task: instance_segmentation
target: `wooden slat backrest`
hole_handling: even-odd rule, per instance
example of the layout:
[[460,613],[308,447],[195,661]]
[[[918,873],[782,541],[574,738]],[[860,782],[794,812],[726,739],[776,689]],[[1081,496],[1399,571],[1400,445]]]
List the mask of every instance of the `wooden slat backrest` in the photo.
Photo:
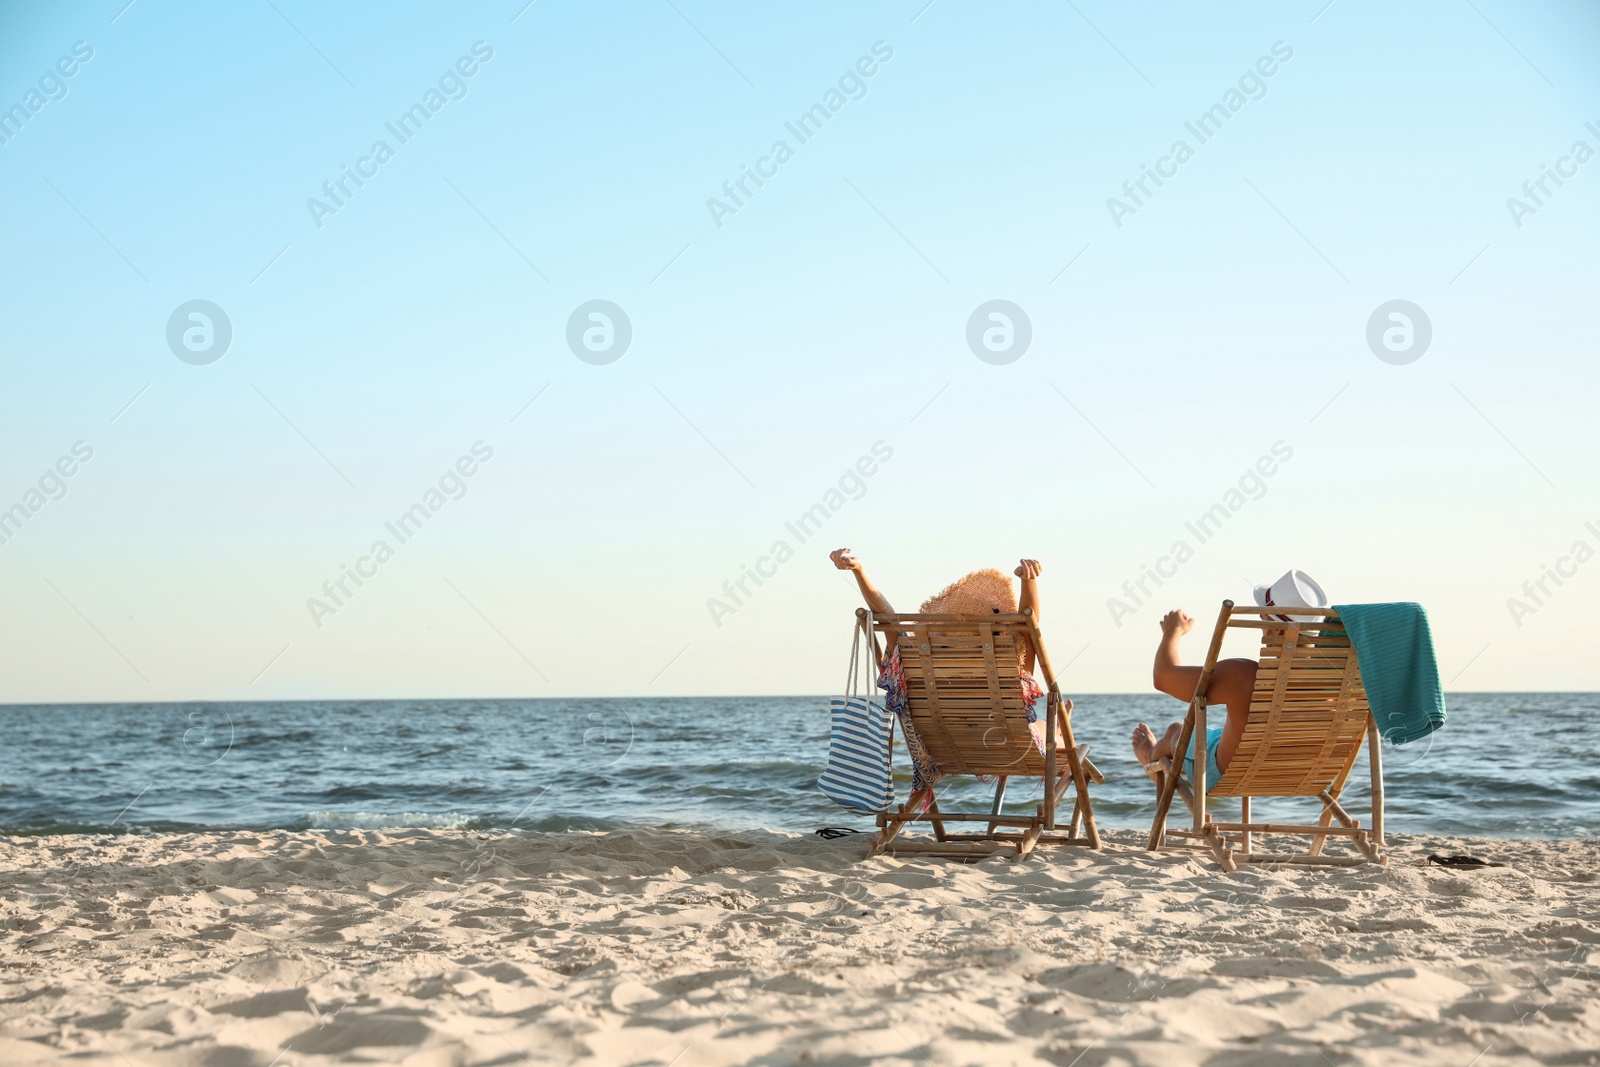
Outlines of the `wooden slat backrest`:
[[931,757],[943,773],[986,775],[1044,774],[1044,759],[1032,739],[1021,688],[1018,637],[1028,633],[1027,624],[969,617],[921,615],[913,622],[898,621],[901,662],[907,685],[907,711]]
[[1340,628],[1337,615],[1329,614],[1321,622],[1281,624],[1268,618],[1269,628],[1262,629],[1262,646],[1249,715],[1243,736],[1221,780],[1209,791],[1211,796],[1315,796],[1323,790],[1342,785],[1360,751],[1368,727],[1369,707],[1362,684],[1356,652]]

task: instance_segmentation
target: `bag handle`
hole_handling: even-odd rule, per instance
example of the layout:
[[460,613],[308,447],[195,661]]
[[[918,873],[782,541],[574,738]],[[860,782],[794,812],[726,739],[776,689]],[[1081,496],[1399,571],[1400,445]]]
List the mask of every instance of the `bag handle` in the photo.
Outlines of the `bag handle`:
[[[847,680],[844,691],[844,701],[848,707],[852,697],[860,697],[865,704],[871,704],[870,692],[877,679],[873,672],[873,654],[862,655],[862,641],[874,642],[871,652],[876,652],[875,640],[872,632],[871,613],[864,613],[858,616],[854,626]],[[894,732],[896,727],[896,716],[890,714],[887,745],[888,757],[892,770]],[[864,671],[867,682],[866,689],[860,686]]]
[[[858,615],[854,625],[848,676],[844,696],[869,697],[873,692],[877,679],[877,648],[872,629],[872,616],[870,612],[864,612]],[[866,650],[863,650],[863,641],[867,642]]]
[[[878,651],[872,628],[872,613],[868,611],[858,615],[853,638],[851,658],[851,685],[855,684],[858,677],[858,660],[865,660],[859,665],[865,672],[867,680],[866,690],[856,690],[856,695],[870,694],[878,679],[873,667]],[[886,745],[888,763],[892,776],[894,735],[898,718],[891,713],[888,717],[889,727]],[[860,650],[863,637],[869,645],[869,652],[863,657]],[[864,695],[864,702],[871,703],[871,695]],[[851,694],[847,686],[847,701]]]
[[[870,699],[874,696],[880,666],[877,646],[873,632],[873,618],[870,612],[862,612],[857,615],[853,629],[852,641],[847,680],[844,690],[845,700],[855,697]],[[864,651],[863,641],[868,643]]]
[[851,697],[860,695],[859,684],[859,666],[861,635],[860,619],[853,627],[853,635],[847,679],[844,691],[844,697],[847,705]]

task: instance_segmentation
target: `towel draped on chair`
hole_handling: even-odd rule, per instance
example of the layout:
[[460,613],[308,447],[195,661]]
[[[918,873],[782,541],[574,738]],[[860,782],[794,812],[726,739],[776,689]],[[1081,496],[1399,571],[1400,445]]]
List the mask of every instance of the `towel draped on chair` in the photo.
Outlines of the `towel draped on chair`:
[[1382,736],[1393,744],[1404,744],[1433,732],[1445,723],[1446,712],[1427,612],[1419,603],[1336,604],[1335,608],[1357,653],[1372,714]]

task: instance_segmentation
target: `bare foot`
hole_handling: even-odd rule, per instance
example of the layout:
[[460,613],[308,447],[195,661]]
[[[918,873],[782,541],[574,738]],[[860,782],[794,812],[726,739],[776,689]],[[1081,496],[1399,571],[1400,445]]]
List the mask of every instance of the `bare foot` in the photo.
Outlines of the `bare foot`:
[[1169,727],[1161,739],[1154,744],[1153,753],[1155,759],[1175,758],[1182,727],[1180,723],[1174,722]]
[[1180,637],[1187,633],[1194,625],[1194,619],[1181,610],[1173,610],[1163,617],[1160,623],[1163,634],[1170,638]]
[[1135,756],[1142,765],[1148,764],[1155,759],[1154,751],[1156,744],[1156,738],[1150,726],[1141,721],[1134,730],[1132,736],[1132,745]]

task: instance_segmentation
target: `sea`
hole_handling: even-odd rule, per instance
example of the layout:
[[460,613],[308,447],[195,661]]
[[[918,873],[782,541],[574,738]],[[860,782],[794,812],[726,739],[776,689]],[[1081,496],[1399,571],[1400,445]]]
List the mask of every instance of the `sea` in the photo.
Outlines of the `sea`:
[[[810,833],[825,826],[871,830],[873,822],[835,807],[814,785],[827,756],[829,721],[827,697],[722,697],[654,699],[401,700],[303,702],[0,705],[0,834],[142,834],[255,829],[326,830],[411,827],[551,831],[646,827]],[[1585,838],[1600,834],[1600,693],[1461,693],[1448,696],[1448,722],[1431,736],[1403,746],[1383,745],[1387,827],[1392,832],[1520,838]],[[1132,757],[1129,738],[1135,723],[1149,721],[1158,733],[1184,709],[1177,701],[1156,694],[1077,696],[1073,730],[1107,780],[1090,791],[1102,827],[1147,830],[1153,811],[1153,788]],[[973,779],[949,779],[941,793],[941,807],[986,810],[990,787]],[[1257,801],[1257,818],[1315,813],[1315,801]],[[1351,811],[1368,810],[1365,753],[1344,792]],[[1007,807],[1038,802],[1039,784],[1012,781]],[[908,793],[910,768],[903,751],[895,752],[898,797]]]

